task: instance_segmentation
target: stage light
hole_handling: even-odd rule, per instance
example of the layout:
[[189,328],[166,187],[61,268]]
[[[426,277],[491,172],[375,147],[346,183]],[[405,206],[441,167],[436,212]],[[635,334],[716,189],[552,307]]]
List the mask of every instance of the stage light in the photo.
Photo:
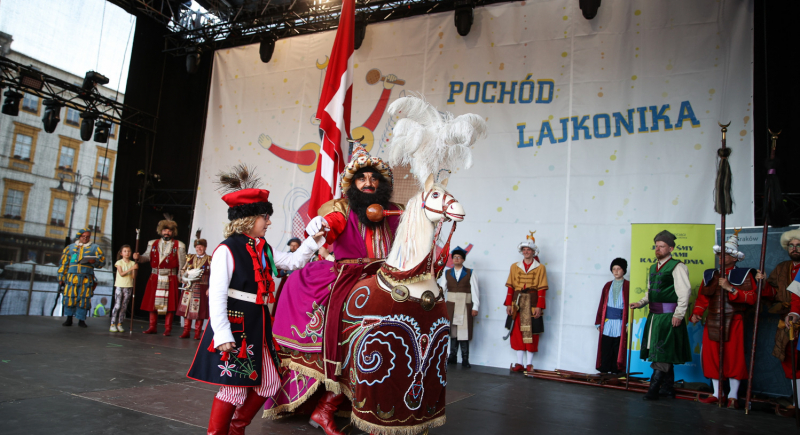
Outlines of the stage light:
[[361,47],[365,37],[367,24],[366,20],[362,15],[356,18],[354,33],[354,49],[357,50]]
[[42,102],[45,107],[44,115],[42,119],[44,130],[48,133],[53,133],[57,126],[60,121],[60,112],[63,105],[57,101],[52,99],[47,99]]
[[18,116],[19,113],[20,101],[22,97],[22,94],[13,90],[14,89],[8,89],[4,94],[6,98],[3,103],[2,109],[2,113],[7,115],[14,116]]
[[104,85],[109,83],[109,79],[103,75],[94,71],[90,71],[86,73],[82,86],[83,89],[87,91],[91,91],[96,84]]
[[109,131],[112,124],[105,120],[99,120],[96,124],[94,134],[94,141],[100,143],[107,143],[109,135]]
[[260,43],[259,52],[260,58],[263,63],[267,63],[270,61],[274,51],[276,39],[271,33],[263,37]]
[[463,37],[468,35],[474,20],[474,13],[473,15],[474,3],[470,0],[461,0],[455,2],[455,6],[454,21],[458,34]]
[[97,119],[98,115],[97,113],[88,112],[80,113],[80,117],[82,120],[80,127],[80,136],[83,141],[88,141],[92,139],[92,132],[93,134],[95,120]]
[[590,20],[596,17],[599,8],[601,4],[601,0],[579,0],[579,5],[583,15],[585,19]]
[[186,65],[187,73],[191,74],[195,74],[197,72],[201,59],[199,50],[195,49],[188,53],[186,59]]
[[33,71],[22,70],[20,73],[20,84],[27,87],[40,91],[43,89],[44,79],[41,73]]

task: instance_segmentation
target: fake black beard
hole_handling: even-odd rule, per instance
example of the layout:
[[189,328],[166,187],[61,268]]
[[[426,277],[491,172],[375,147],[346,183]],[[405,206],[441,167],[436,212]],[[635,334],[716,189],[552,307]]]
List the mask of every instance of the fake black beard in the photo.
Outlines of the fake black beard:
[[392,194],[392,190],[388,182],[380,181],[375,193],[367,193],[360,191],[353,183],[346,193],[351,209],[356,213],[360,222],[367,227],[374,228],[383,222],[373,222],[368,219],[366,215],[367,206],[374,204],[380,204],[384,209],[388,209],[390,199]]
[[165,241],[169,241],[171,240],[171,236],[162,236],[162,239]]

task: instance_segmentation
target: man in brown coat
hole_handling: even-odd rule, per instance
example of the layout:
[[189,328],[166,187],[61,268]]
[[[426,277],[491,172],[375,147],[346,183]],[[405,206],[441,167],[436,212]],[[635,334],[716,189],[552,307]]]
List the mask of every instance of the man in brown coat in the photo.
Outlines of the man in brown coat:
[[[787,289],[794,279],[800,269],[800,228],[782,233],[780,241],[782,247],[787,250],[790,259],[780,263],[770,273],[762,296],[774,302],[768,311],[780,314],[781,319],[785,318],[790,312],[792,294]],[[787,379],[791,379],[792,375],[790,347],[791,347],[788,331],[785,327],[785,323],[782,319],[778,325],[775,338],[775,344],[772,354],[781,361]],[[800,361],[800,352],[795,359]],[[800,379],[800,369],[796,374]]]

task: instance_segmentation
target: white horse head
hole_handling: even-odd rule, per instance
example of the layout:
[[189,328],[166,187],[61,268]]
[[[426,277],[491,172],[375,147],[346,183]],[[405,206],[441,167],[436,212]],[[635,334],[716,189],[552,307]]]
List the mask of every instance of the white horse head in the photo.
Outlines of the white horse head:
[[456,198],[445,189],[447,179],[440,183],[435,183],[433,175],[430,175],[426,181],[424,190],[412,197],[407,204],[396,233],[393,245],[386,259],[387,264],[401,271],[410,270],[422,262],[434,246],[434,237],[436,227],[441,220],[459,222],[465,218],[465,211]]

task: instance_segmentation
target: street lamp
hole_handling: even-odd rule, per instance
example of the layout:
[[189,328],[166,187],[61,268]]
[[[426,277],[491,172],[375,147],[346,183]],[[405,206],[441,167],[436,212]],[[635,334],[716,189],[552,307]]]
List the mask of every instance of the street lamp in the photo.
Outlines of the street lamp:
[[65,178],[64,174],[60,174],[59,179],[59,183],[58,190],[66,191],[72,195],[72,201],[70,215],[68,234],[65,238],[65,246],[68,246],[71,242],[73,221],[74,217],[75,204],[77,200],[78,196],[80,196],[79,187],[83,185],[83,181],[88,180],[89,182],[89,191],[85,194],[89,198],[94,198],[93,187],[94,180],[89,176],[82,176],[79,170],[75,175],[73,181],[73,186],[71,191],[64,188],[64,184]]

